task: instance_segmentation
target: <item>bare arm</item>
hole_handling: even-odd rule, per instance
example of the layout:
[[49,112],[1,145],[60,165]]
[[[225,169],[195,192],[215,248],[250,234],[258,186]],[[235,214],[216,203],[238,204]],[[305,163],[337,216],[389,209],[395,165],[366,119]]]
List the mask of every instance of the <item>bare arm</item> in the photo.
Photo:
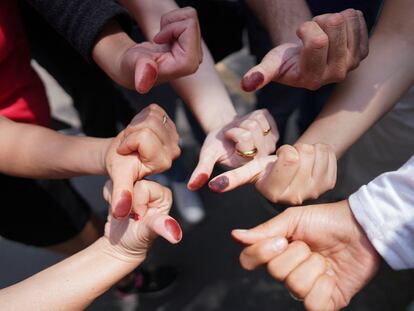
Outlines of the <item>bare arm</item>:
[[[182,239],[182,231],[177,221],[168,215],[172,202],[171,192],[166,188],[153,182],[142,180],[135,183],[134,190],[134,195],[139,196],[142,204],[140,209],[134,205],[133,213],[140,213],[141,217],[139,221],[135,221],[129,218],[118,220],[110,216],[105,227],[105,235],[89,247],[67,259],[19,283],[4,289],[0,290],[0,310],[83,310],[95,299],[106,291],[145,260],[149,248],[157,236],[161,236],[174,245]],[[111,184],[107,183],[104,190],[104,194],[106,201],[114,203],[111,194]]]
[[386,0],[384,6],[382,14],[370,42],[371,53],[361,66],[351,74],[346,82],[340,85],[319,116],[298,141],[311,144],[319,142],[327,143],[333,147],[338,158],[366,131],[382,116],[389,111],[414,82],[414,62],[412,56],[412,51],[414,47],[414,38],[412,34],[414,30],[414,21],[411,17],[411,13],[414,9],[414,3],[409,0],[402,0],[394,1]]
[[[201,126],[206,133],[223,126],[233,120],[236,116],[236,112],[228,94],[215,68],[214,62],[208,49],[203,42],[203,60],[197,72],[189,76],[177,79],[171,82],[177,92],[194,113]],[[160,29],[160,22],[162,15],[178,8],[174,0],[156,1],[123,0],[119,2],[128,9],[140,25],[145,35],[150,41],[155,36]]]
[[110,287],[130,272],[141,263],[141,261],[127,260],[122,260],[113,255],[111,249],[111,244],[106,239],[101,238],[91,246],[61,262],[21,282],[0,291],[0,308],[4,310],[48,310],[52,309],[67,310],[83,310],[99,296],[109,289]]
[[288,42],[297,41],[296,31],[300,25],[312,18],[311,13],[307,5],[305,0],[247,0],[247,4],[253,11],[266,29],[268,31],[274,45],[276,46],[282,43]]
[[0,118],[0,144],[1,148],[0,157],[0,171],[8,174],[27,177],[38,178],[64,178],[79,175],[93,174],[100,175],[106,173],[105,164],[105,155],[104,151],[112,140],[84,137],[76,137],[63,135],[51,130],[37,126],[21,124],[10,121],[4,118]]

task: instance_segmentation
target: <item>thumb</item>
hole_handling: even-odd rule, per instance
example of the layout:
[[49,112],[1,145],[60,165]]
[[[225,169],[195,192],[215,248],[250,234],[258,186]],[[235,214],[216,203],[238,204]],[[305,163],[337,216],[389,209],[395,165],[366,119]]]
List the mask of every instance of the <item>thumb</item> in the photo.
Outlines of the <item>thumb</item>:
[[[114,218],[124,218],[129,216],[131,210],[132,202],[133,185],[135,180],[134,175],[135,175],[134,171],[130,166],[125,163],[123,163],[115,166],[110,175],[112,182],[113,186],[112,193],[111,211]],[[134,157],[137,155],[128,155],[127,157]]]
[[247,230],[238,229],[232,231],[232,237],[237,241],[243,244],[249,245],[254,244],[262,240],[274,237],[290,238],[296,226],[298,218],[299,212],[299,207],[286,210],[277,216],[251,229]]
[[147,224],[149,231],[150,229],[149,238],[152,239],[157,236],[161,236],[172,244],[176,244],[180,242],[182,238],[182,230],[180,226],[176,220],[168,215],[158,213],[151,216],[149,221]]
[[188,187],[191,191],[195,191],[199,189],[207,182],[211,175],[215,165],[218,159],[218,156],[207,149],[202,148],[201,153],[200,151],[199,161],[197,165],[192,174],[188,183]]
[[149,58],[145,57],[143,58],[139,58],[136,63],[135,68],[135,88],[138,93],[144,94],[150,91],[155,84],[157,80],[158,74],[158,67],[156,62]]
[[278,157],[275,156],[268,156],[253,160],[242,166],[222,174],[210,181],[209,186],[210,189],[215,192],[226,192],[234,189],[240,186],[251,183],[256,183],[257,181],[267,169],[267,167],[271,167]]
[[270,82],[279,74],[280,68],[282,64],[282,59],[281,55],[283,55],[280,46],[273,49],[267,53],[260,63],[249,70],[244,76],[241,82],[241,86],[244,91],[249,92],[255,91],[261,88],[266,85]]

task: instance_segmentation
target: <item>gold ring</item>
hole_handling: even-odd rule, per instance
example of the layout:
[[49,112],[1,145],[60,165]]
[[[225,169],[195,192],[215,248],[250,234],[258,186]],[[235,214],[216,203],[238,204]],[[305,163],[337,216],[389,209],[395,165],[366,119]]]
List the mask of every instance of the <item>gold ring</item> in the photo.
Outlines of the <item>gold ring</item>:
[[269,128],[263,131],[263,136],[265,136],[267,135],[271,132],[271,128]]
[[242,157],[247,159],[251,159],[255,157],[258,151],[258,150],[256,147],[251,150],[247,151],[243,151],[243,152],[236,149],[237,154]]
[[166,115],[163,116],[163,121],[162,122],[165,127],[166,127],[168,120],[168,116]]

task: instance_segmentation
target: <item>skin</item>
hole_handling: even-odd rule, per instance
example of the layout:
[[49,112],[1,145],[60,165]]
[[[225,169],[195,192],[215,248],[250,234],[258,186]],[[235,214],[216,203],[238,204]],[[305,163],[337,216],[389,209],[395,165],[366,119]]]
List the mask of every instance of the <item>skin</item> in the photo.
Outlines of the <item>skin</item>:
[[337,203],[290,208],[272,219],[250,230],[235,230],[231,233],[235,239],[246,245],[240,256],[241,265],[249,271],[265,264],[270,275],[277,280],[285,283],[289,291],[297,297],[304,300],[304,304],[307,310],[338,310],[348,305],[352,297],[365,286],[375,274],[379,267],[380,257],[370,243],[367,237],[353,216],[346,200]]
[[67,136],[42,127],[16,123],[0,117],[0,142],[2,149],[0,156],[0,171],[7,174],[30,178],[67,178],[80,175],[109,175],[114,183],[112,210],[114,217],[126,217],[129,213],[133,199],[132,192],[134,182],[150,174],[163,171],[170,168],[173,159],[179,156],[178,137],[174,123],[169,119],[163,126],[163,117],[167,115],[164,110],[156,105],[151,105],[139,113],[127,128],[115,138],[107,139]]
[[[414,82],[414,63],[410,52],[414,47],[414,22],[409,13],[414,9],[414,3],[406,0],[399,0],[397,4],[386,0],[377,25],[370,40],[370,54],[358,69],[350,74],[345,82],[339,85],[317,118],[293,146],[296,150],[284,146],[276,152],[278,158],[271,157],[255,160],[249,163],[249,167],[225,174],[228,180],[229,187],[218,190],[227,191],[247,182],[255,183],[258,190],[269,199],[276,202],[282,202],[296,205],[307,199],[313,199],[335,186],[337,161],[350,146],[381,117],[392,108]],[[314,162],[304,159],[309,158],[304,151],[297,148],[297,146],[313,146],[314,152]],[[288,186],[278,181],[283,180],[283,176],[294,176]],[[325,174],[319,174],[324,166]],[[216,190],[213,179],[212,189]],[[328,156],[322,150],[328,150]]]
[[147,93],[155,84],[190,74],[196,71],[203,58],[201,47],[200,30],[196,14],[187,8],[179,9],[169,12],[162,16],[161,28],[151,42],[136,43],[125,33],[116,21],[112,21],[105,25],[97,40],[92,52],[93,59],[115,82],[127,88],[134,89],[140,93]]
[[275,203],[286,203],[296,205],[300,205],[305,199],[316,199],[323,193],[335,187],[337,170],[335,154],[329,145],[321,144],[310,145],[297,143],[295,146],[285,145],[278,149],[275,156],[269,156],[254,160],[245,165],[222,174],[211,180],[209,184],[210,189],[216,192],[226,192],[248,183],[254,184],[257,190],[269,200]]
[[[129,218],[118,220],[109,215],[104,236],[84,250],[49,268],[25,280],[7,288],[0,290],[0,309],[5,310],[26,310],[30,309],[47,310],[52,306],[60,310],[83,310],[95,299],[102,294],[123,277],[132,271],[145,260],[149,248],[156,237],[160,235],[173,244],[178,243],[182,237],[181,229],[176,221],[168,215],[172,202],[171,191],[155,183],[143,180],[136,183],[134,189],[134,197],[145,197],[140,203],[146,206],[146,212],[139,222]],[[111,191],[107,190],[112,186],[107,184],[105,192],[106,199],[111,202]]]
[[[242,118],[237,117],[235,109],[222,81],[217,73],[213,59],[206,45],[202,42],[203,61],[196,73],[171,81],[171,85],[193,112],[207,136],[201,151],[199,162],[188,184],[189,189],[196,190],[205,184],[210,176],[214,166],[217,163],[231,167],[237,167],[247,162],[243,158],[235,154],[235,147],[241,151],[248,151],[255,147],[259,150],[257,157],[261,157],[274,152],[276,142],[279,136],[273,119],[266,110],[260,110]],[[160,19],[162,28],[164,14],[178,8],[177,4],[173,0],[159,1],[126,1],[119,1],[133,16],[140,26],[147,38],[152,39],[160,31]],[[264,137],[262,133],[269,128],[273,129],[271,134]],[[192,14],[196,14],[193,9],[185,8]],[[228,132],[231,127],[239,129]]]
[[[273,42],[275,46],[263,59],[261,63],[249,70],[244,76],[241,85],[244,90],[249,92],[258,90],[272,81],[291,86],[315,90],[326,84],[343,81],[349,72],[359,66],[360,62],[368,55],[368,31],[361,11],[350,9],[334,14],[326,14],[315,17],[311,20],[310,12],[305,2],[301,0],[288,1],[284,0],[263,0],[253,1],[248,1],[248,3],[270,33]],[[296,29],[296,35],[292,32]]]
[[[188,183],[188,188],[194,191],[202,187],[209,179],[216,163],[233,168],[242,166],[250,161],[242,157],[236,151],[249,151],[257,147],[258,151],[256,158],[260,159],[274,152],[279,138],[279,134],[274,119],[266,109],[261,110],[257,110],[241,118],[238,118],[222,129],[211,132],[207,137],[201,149],[198,163],[192,174]],[[268,135],[264,135],[264,131],[271,129]]]

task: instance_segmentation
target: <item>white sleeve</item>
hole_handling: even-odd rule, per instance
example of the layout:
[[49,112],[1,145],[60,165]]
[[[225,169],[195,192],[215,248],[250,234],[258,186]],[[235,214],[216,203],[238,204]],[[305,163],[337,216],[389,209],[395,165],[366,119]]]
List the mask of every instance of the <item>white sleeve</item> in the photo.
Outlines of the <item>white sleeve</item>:
[[397,171],[384,173],[372,181],[367,185],[360,188],[357,192],[350,196],[349,203],[353,213],[359,223],[363,228],[372,244],[380,254],[392,268],[397,270],[414,268],[414,155],[406,164]]

